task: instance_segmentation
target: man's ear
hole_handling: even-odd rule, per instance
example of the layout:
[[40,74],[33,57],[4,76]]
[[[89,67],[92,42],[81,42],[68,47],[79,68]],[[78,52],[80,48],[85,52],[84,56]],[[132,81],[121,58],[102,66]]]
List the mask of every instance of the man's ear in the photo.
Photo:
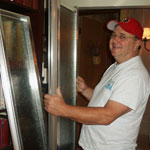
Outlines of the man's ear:
[[138,50],[142,49],[141,48],[141,45],[139,45]]
[[136,47],[135,46],[136,50],[140,51],[139,50],[141,49],[142,41],[141,40],[137,40]]

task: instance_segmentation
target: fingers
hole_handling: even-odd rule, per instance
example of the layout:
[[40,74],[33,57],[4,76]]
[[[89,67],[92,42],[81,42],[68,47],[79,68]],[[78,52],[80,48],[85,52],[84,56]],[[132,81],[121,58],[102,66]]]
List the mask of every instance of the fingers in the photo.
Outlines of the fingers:
[[45,94],[44,97],[44,103],[47,104],[48,104],[52,101],[60,99],[63,99],[62,93],[60,88],[59,86],[56,90],[56,95],[49,94]]
[[77,80],[76,78],[77,83],[82,82],[84,82],[84,79],[82,77],[78,76],[77,75]]
[[66,104],[62,96],[62,94],[59,86],[56,91],[56,95],[46,94],[44,96],[44,109],[49,113],[53,115],[58,116],[62,115],[64,110],[63,110],[66,105]]
[[79,76],[77,78],[76,84],[77,88],[77,92],[78,92],[82,93],[85,89],[86,88],[86,84],[84,80],[84,79]]
[[76,80],[76,82],[77,86],[83,83],[84,83],[84,82],[83,78],[82,78],[78,76]]
[[57,96],[62,97],[63,97],[62,94],[60,87],[59,86],[56,90],[56,92]]
[[45,94],[44,97],[46,99],[48,99],[52,96],[49,94]]
[[45,94],[44,97],[44,108],[48,113],[53,114],[55,113],[53,113],[54,109],[55,107],[56,109],[56,104],[54,103],[58,100],[57,99],[58,96],[47,94]]
[[49,94],[45,94],[44,97],[46,99],[50,99],[50,98],[55,96],[64,97],[62,95],[61,88],[59,86],[56,90],[56,95]]
[[54,96],[53,96],[49,94],[45,94],[44,96],[44,100],[45,108],[48,107],[52,100],[53,100]]

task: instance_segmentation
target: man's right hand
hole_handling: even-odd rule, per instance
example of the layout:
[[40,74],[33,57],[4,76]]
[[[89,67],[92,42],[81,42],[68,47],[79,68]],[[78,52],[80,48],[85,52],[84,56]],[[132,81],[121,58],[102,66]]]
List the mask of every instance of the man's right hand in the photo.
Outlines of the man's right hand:
[[77,88],[77,92],[83,93],[88,87],[84,80],[84,79],[79,76],[78,75],[76,82]]
[[78,75],[76,82],[77,92],[81,93],[83,96],[87,98],[87,100],[90,100],[93,94],[93,89],[92,89],[89,87],[88,86],[85,81],[84,79],[79,76]]

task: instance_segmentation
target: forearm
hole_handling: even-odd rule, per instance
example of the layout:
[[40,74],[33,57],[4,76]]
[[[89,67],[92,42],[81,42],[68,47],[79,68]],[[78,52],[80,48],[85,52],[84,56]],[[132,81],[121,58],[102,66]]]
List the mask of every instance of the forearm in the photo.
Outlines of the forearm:
[[84,79],[79,76],[78,75],[77,79],[76,83],[77,82],[76,86],[77,84],[77,92],[78,92],[84,96],[87,100],[90,100],[93,94],[93,89],[88,86],[85,82]]
[[93,93],[93,89],[88,87],[88,88],[81,93],[86,99],[90,101],[90,100],[92,97]]
[[66,108],[64,110],[62,115],[60,116],[67,118],[84,124],[93,125],[98,124],[105,125],[109,124],[111,119],[111,115],[108,114],[110,113],[107,113],[106,109],[102,107],[96,107],[98,108],[92,107],[84,107],[76,106],[66,105]]
[[108,100],[108,101],[104,107],[88,107],[74,106],[66,104],[63,98],[59,87],[56,91],[57,95],[53,95],[47,94],[43,97],[45,98],[44,101],[45,105],[44,109],[49,113],[53,115],[58,116],[64,117],[84,124],[95,125],[99,125],[97,124],[103,125],[107,125],[109,124],[122,115],[131,111],[131,108],[127,107],[127,106],[117,102],[113,100]]

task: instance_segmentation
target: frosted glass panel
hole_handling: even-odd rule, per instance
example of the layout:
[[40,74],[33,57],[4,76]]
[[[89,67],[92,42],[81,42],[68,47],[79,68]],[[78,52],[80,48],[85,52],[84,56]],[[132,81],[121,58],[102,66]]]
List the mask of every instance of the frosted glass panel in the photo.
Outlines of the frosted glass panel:
[[[61,5],[60,12],[60,60],[60,84],[64,98],[68,104],[75,105],[76,103],[76,54],[76,46],[77,22],[76,13],[62,6]],[[72,121],[64,118],[59,117],[58,122],[59,132],[58,137],[60,142],[58,144],[58,150],[67,150],[65,149],[71,150],[75,150],[75,130],[76,132],[75,126],[75,122]]]
[[[48,30],[49,34],[48,41],[48,58],[49,58],[48,62],[49,72],[48,76],[49,86],[49,93],[54,94],[58,85],[61,87],[62,93],[64,98],[67,104],[74,105],[76,104],[76,72],[77,65],[76,67],[77,53],[77,12],[76,8],[72,9],[62,4],[55,0],[50,0],[48,4]],[[49,138],[49,144],[50,150],[75,150],[76,146],[76,138],[75,136],[76,126],[75,122],[65,118],[61,117],[57,117],[50,115],[49,116],[48,120]]]
[[[37,66],[36,58],[34,52],[34,48],[31,31],[29,18],[21,15],[3,11],[1,11],[1,25],[3,36],[4,44],[3,42],[4,49],[4,53],[6,60],[7,66],[8,76],[9,82],[11,89],[11,93],[13,100],[14,113],[16,117],[16,125],[18,129],[19,134],[22,141],[22,147],[26,150],[32,149],[33,150],[46,150],[47,146],[46,139],[46,134],[44,122],[44,117],[42,105],[42,97],[40,84],[36,66]],[[9,117],[9,121],[11,126],[11,117]],[[9,102],[6,102],[6,108],[8,104],[9,106]],[[4,95],[8,94],[6,90]],[[9,112],[8,115],[9,116]]]

